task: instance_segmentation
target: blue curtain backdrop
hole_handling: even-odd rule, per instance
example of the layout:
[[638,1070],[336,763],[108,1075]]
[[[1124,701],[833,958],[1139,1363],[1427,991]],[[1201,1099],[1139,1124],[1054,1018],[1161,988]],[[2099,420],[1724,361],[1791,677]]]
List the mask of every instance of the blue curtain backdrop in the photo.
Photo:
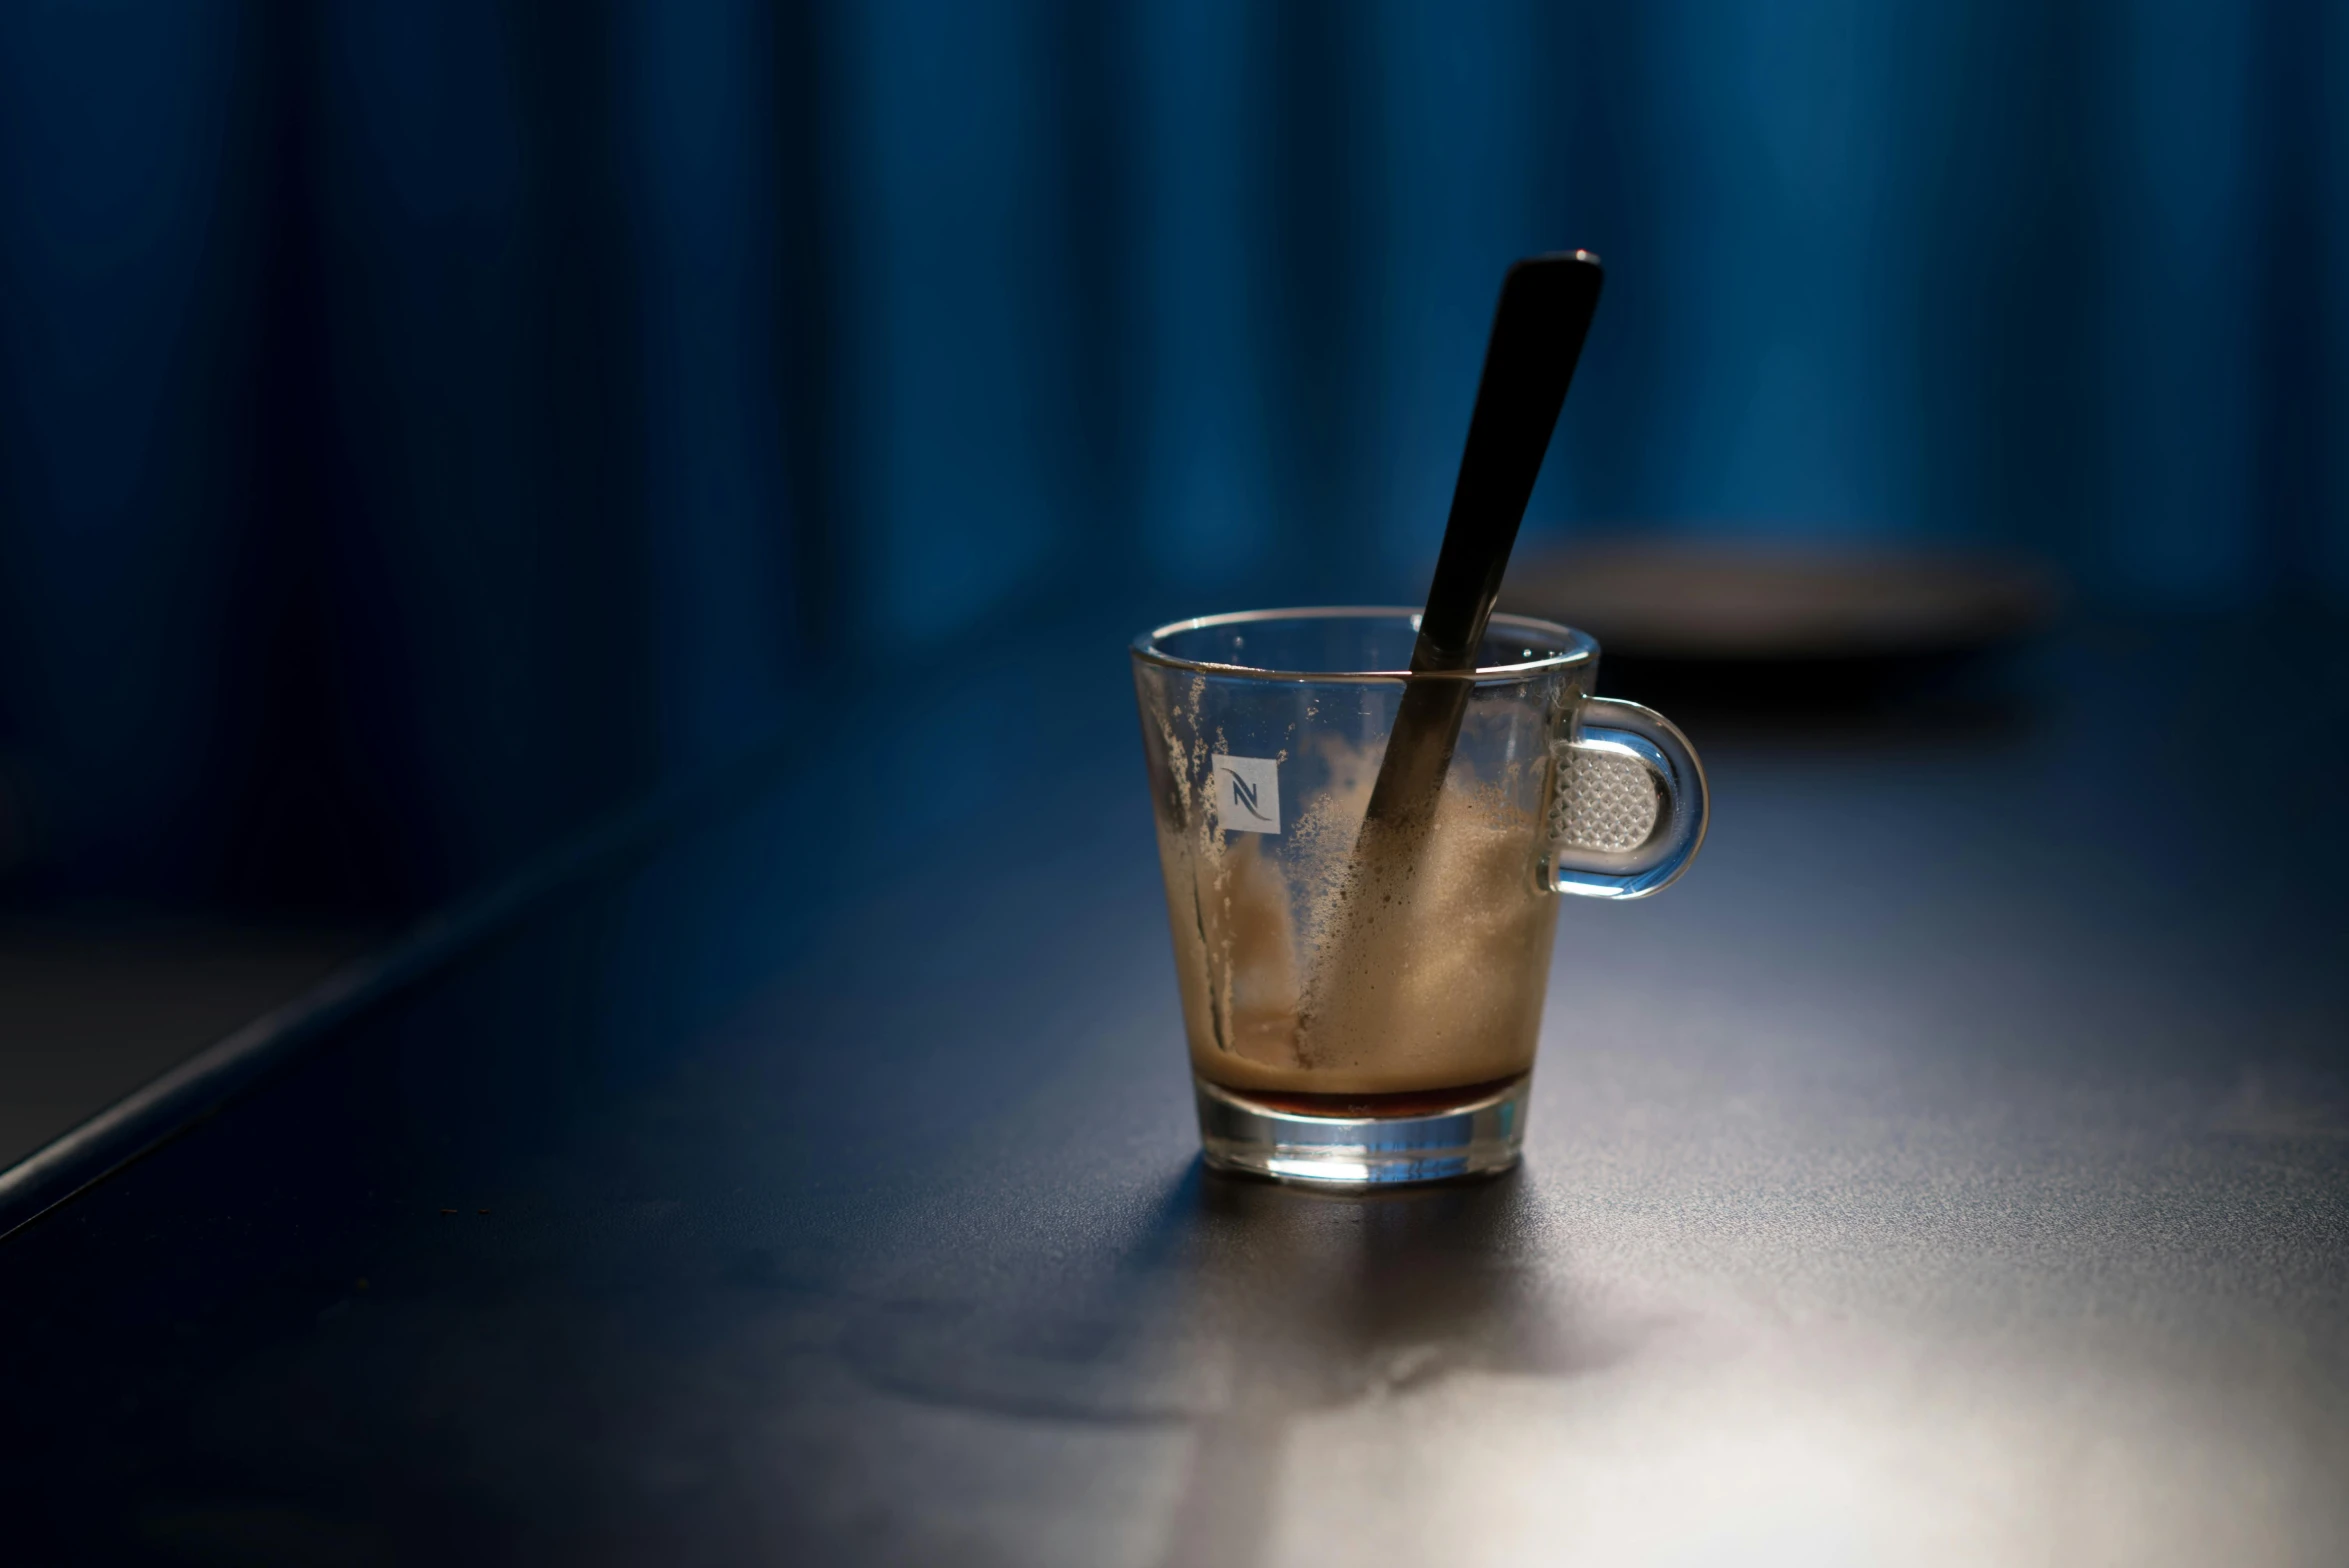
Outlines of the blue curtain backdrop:
[[2349,8],[2316,0],[1809,0],[1782,4],[945,0],[89,3],[0,9],[0,890],[409,907],[463,886],[599,811],[751,742],[841,639],[917,647],[1083,591],[1170,609],[1416,591],[1436,544],[1498,273],[1518,253],[1583,244],[1608,259],[1608,295],[1530,527],[1988,542],[2051,557],[2090,599],[2169,610],[2342,598],[2349,561]]

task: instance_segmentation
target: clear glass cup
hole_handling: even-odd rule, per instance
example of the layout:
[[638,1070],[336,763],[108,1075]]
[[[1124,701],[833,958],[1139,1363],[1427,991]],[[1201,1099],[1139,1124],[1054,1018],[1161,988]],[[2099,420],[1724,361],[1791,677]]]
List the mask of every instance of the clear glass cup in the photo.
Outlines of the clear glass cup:
[[[1587,634],[1529,618],[1495,615],[1473,672],[1407,677],[1417,618],[1412,610],[1342,608],[1251,612],[1173,623],[1135,640],[1133,665],[1205,1157],[1211,1165],[1316,1185],[1367,1186],[1501,1171],[1518,1159],[1560,895],[1642,898],[1676,879],[1701,846],[1707,805],[1702,767],[1681,732],[1649,708],[1591,695],[1599,648]],[[1407,681],[1460,682],[1458,739],[1422,832],[1364,833],[1365,813]]]

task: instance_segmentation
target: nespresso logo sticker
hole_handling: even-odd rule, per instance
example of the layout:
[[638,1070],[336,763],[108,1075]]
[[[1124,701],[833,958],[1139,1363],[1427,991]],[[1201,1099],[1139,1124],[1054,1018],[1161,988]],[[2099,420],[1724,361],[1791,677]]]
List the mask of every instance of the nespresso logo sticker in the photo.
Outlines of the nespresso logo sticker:
[[1211,757],[1217,825],[1227,831],[1279,834],[1280,822],[1277,759],[1218,755]]

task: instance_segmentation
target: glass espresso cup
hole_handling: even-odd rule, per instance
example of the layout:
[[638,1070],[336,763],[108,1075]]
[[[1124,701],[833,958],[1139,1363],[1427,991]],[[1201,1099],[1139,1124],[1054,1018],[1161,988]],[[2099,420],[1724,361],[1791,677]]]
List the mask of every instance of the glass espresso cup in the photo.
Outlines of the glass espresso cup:
[[[1472,672],[1407,676],[1418,616],[1402,609],[1297,609],[1216,616],[1166,625],[1134,641],[1133,666],[1205,1158],[1211,1165],[1303,1183],[1362,1187],[1501,1171],[1519,1158],[1560,895],[1635,899],[1659,891],[1684,871],[1703,839],[1707,797],[1700,763],[1679,730],[1649,708],[1591,695],[1599,648],[1587,634],[1535,619],[1495,615]],[[1459,682],[1462,699],[1432,706],[1461,715],[1456,743],[1436,796],[1410,833],[1364,830],[1366,812],[1407,682]]]

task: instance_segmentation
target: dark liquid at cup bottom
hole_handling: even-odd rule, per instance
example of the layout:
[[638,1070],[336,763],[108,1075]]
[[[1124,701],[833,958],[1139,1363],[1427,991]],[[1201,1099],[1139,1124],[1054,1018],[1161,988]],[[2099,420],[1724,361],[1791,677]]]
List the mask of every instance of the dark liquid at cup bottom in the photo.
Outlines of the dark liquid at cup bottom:
[[1499,1096],[1522,1080],[1524,1074],[1518,1074],[1460,1086],[1396,1092],[1363,1094],[1288,1092],[1218,1085],[1223,1091],[1256,1106],[1290,1114],[1323,1117],[1371,1119],[1417,1117],[1445,1112]]

